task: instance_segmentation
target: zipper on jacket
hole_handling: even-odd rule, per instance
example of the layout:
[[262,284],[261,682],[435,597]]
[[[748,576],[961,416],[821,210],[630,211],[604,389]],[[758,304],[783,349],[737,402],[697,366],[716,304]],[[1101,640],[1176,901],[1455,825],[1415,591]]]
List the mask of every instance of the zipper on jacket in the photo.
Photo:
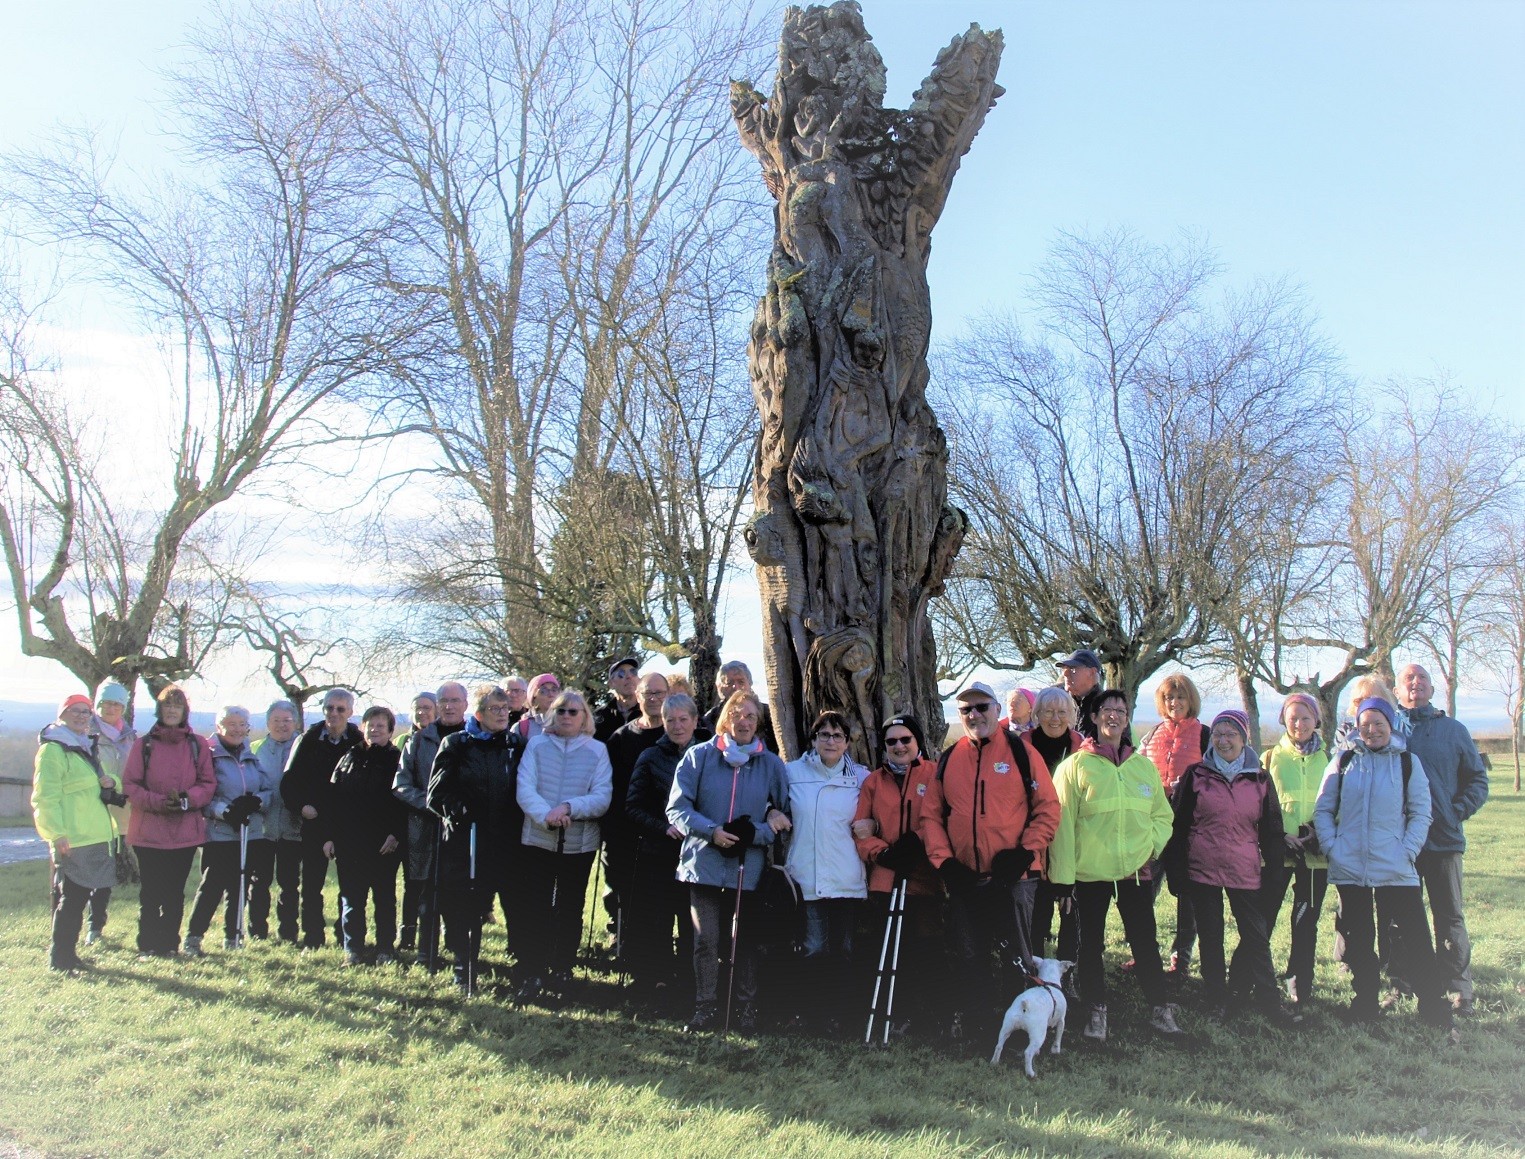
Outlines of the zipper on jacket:
[[980,853],[978,846],[978,818],[983,812],[984,785],[983,778],[983,759],[986,741],[975,739],[977,759],[974,787],[974,796],[979,800],[979,809],[971,808],[971,832],[974,860],[974,869],[976,873],[981,872]]

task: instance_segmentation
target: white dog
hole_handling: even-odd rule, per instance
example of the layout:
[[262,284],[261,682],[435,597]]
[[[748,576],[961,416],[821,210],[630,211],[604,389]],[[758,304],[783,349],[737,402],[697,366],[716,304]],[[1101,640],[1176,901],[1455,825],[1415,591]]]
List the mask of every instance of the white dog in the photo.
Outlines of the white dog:
[[1029,1078],[1035,1078],[1033,1059],[1042,1046],[1048,1030],[1054,1029],[1054,1038],[1050,1053],[1060,1054],[1068,1002],[1061,985],[1064,971],[1072,967],[1073,962],[1036,958],[1038,983],[1018,996],[1005,1014],[991,1063],[999,1064],[1006,1041],[1019,1026],[1027,1031],[1028,1042],[1024,1055],[1025,1072]]

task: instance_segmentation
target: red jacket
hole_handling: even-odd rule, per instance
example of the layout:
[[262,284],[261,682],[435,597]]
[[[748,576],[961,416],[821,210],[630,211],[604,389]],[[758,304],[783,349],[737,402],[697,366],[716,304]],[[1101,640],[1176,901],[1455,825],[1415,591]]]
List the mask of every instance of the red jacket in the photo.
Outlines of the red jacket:
[[985,741],[963,736],[947,752],[944,773],[929,784],[921,816],[921,835],[934,868],[951,856],[981,874],[988,874],[991,860],[997,852],[1020,847],[1033,851],[1035,858],[1029,874],[1040,873],[1045,864],[1045,852],[1059,824],[1060,804],[1047,767],[1024,734],[1019,740],[1034,781],[1032,810],[1029,816],[1028,793],[1005,730],[998,730]]
[[[208,740],[182,726],[172,727],[157,724],[134,743],[123,769],[123,790],[131,804],[128,829],[128,844],[163,849],[184,848],[201,844],[206,840],[206,823],[202,811],[213,799],[216,783]],[[186,794],[186,808],[182,811],[179,800],[179,794]],[[144,763],[145,745],[150,748],[146,769]]]
[[[878,823],[878,834],[855,842],[858,853],[870,866],[868,891],[888,893],[894,886],[894,871],[875,864],[876,857],[906,832],[918,832],[924,803],[930,784],[936,779],[936,762],[923,757],[914,762],[901,782],[884,766],[869,775],[860,788],[857,809],[854,820],[871,819]],[[941,890],[935,873],[930,866],[924,865],[910,876],[908,893],[914,895],[933,895]]]
[[1205,745],[1209,742],[1210,732],[1196,716],[1180,721],[1166,719],[1153,728],[1144,738],[1142,749],[1159,771],[1162,783],[1168,794],[1173,791],[1177,782],[1186,771],[1205,757]]

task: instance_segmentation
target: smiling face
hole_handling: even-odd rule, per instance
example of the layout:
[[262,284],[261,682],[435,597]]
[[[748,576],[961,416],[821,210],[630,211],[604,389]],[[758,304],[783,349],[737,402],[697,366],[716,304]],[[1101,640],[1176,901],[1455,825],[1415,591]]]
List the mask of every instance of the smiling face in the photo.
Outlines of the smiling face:
[[294,716],[289,710],[282,708],[272,710],[267,714],[266,721],[267,733],[271,740],[279,744],[283,744],[293,736],[296,728]]
[[751,690],[751,682],[743,671],[737,668],[721,670],[717,678],[717,691],[722,702],[734,693]]
[[811,738],[817,755],[825,765],[834,766],[841,760],[846,751],[848,739],[845,733],[834,722],[821,725]]
[[1126,702],[1119,697],[1109,696],[1101,702],[1092,714],[1092,718],[1097,728],[1098,738],[1101,742],[1111,745],[1118,745],[1129,722],[1129,715]]
[[1428,706],[1433,699],[1434,687],[1431,677],[1424,668],[1416,664],[1409,664],[1397,676],[1395,691],[1401,705],[1409,709]]
[[740,702],[733,711],[730,718],[730,732],[734,740],[743,745],[749,744],[754,740],[759,723],[760,713],[756,703],[749,698]]
[[92,711],[89,705],[81,703],[73,705],[61,711],[59,718],[70,730],[82,736],[88,732]]
[[437,693],[440,723],[455,728],[464,724],[469,701],[467,689],[462,684],[451,682],[441,686]]
[[225,716],[217,723],[217,733],[228,749],[237,749],[241,747],[249,734],[250,728],[248,721],[240,716]]
[[174,727],[184,724],[187,713],[186,702],[180,696],[173,696],[160,702],[158,713],[159,717],[166,726]]
[[1307,706],[1299,702],[1289,707],[1285,714],[1285,725],[1288,735],[1296,744],[1306,744],[1312,737],[1317,725],[1317,719]]
[[414,728],[420,730],[428,727],[436,718],[438,709],[436,700],[424,697],[420,697],[415,699],[412,705],[412,723]]
[[1172,720],[1181,721],[1189,718],[1191,710],[1190,698],[1184,690],[1172,689],[1163,694],[1161,698],[1165,706],[1167,717]]
[[998,704],[984,693],[972,692],[967,699],[959,700],[958,711],[967,736],[979,739],[985,739],[992,735],[998,724]]
[[1361,713],[1357,723],[1359,734],[1363,743],[1372,750],[1379,750],[1385,748],[1391,740],[1392,732],[1391,727],[1383,713],[1376,709],[1368,709]]
[[379,748],[390,743],[394,730],[385,715],[379,713],[370,716],[364,723],[364,733],[367,744],[373,747]]
[[116,701],[107,700],[101,702],[97,709],[97,713],[104,722],[114,728],[119,728],[125,715],[125,706]]
[[662,719],[662,705],[668,694],[668,682],[662,675],[653,673],[641,678],[637,690],[637,694],[643,719],[653,725]]
[[1212,727],[1211,739],[1214,750],[1223,762],[1230,763],[1238,761],[1246,746],[1246,739],[1237,726],[1227,721],[1221,721]]
[[909,765],[919,757],[919,747],[913,734],[904,725],[894,725],[886,732],[884,740],[887,757],[898,765]]
[[1069,730],[1069,717],[1063,705],[1050,702],[1042,705],[1037,712],[1038,725],[1046,736],[1053,738],[1059,737]]
[[353,701],[346,697],[331,696],[326,698],[323,704],[323,711],[325,728],[329,735],[335,737],[342,736],[346,731],[349,718],[353,710]]

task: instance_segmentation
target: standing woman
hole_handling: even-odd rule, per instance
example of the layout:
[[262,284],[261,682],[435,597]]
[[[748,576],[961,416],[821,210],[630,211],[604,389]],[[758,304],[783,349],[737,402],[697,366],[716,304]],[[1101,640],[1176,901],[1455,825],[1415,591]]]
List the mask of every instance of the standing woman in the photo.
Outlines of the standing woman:
[[828,710],[818,715],[810,732],[811,747],[801,758],[786,764],[792,832],[785,868],[800,889],[804,913],[803,978],[809,1024],[834,1036],[844,1013],[853,1008],[848,993],[854,933],[867,888],[864,864],[857,849],[851,827],[858,810],[860,788],[870,771],[846,755],[850,729],[841,713]]
[[[96,741],[95,751],[103,774],[113,779],[117,792],[121,789],[123,768],[138,734],[125,719],[129,698],[125,688],[117,681],[106,681],[96,695],[96,715],[92,724],[92,733]],[[89,922],[86,938],[86,945],[94,945],[102,936],[107,919],[111,892],[110,888],[92,891],[89,907]],[[108,805],[119,838],[124,840],[128,829],[128,813],[126,798],[122,797],[121,802]],[[126,855],[131,864],[130,850]]]
[[[248,899],[250,926],[256,936],[267,937],[274,852],[264,836],[263,814],[277,788],[247,744],[251,715],[243,707],[231,706],[222,709],[211,749],[216,788],[212,801],[206,806],[207,838],[202,850],[202,875],[193,902],[183,950],[189,956],[201,955],[203,938],[219,903],[226,899],[224,914],[224,949],[234,949],[240,945],[239,914],[240,897]],[[240,858],[244,851],[248,858],[241,869]]]
[[131,805],[128,840],[138,860],[141,876],[138,946],[141,955],[173,958],[180,946],[180,927],[184,906],[184,889],[196,850],[206,839],[206,821],[202,810],[211,803],[217,787],[208,742],[190,729],[188,699],[178,686],[168,685],[156,696],[154,726],[133,746],[124,771],[124,789]]
[[691,1031],[713,1029],[719,1020],[718,991],[720,961],[734,919],[737,931],[736,945],[728,947],[735,967],[731,981],[739,1006],[736,1028],[746,1034],[756,1029],[756,936],[741,899],[755,891],[765,867],[764,849],[790,824],[782,809],[789,799],[785,765],[757,733],[763,706],[752,691],[738,691],[727,697],[716,720],[716,738],[690,748],[678,764],[667,806],[667,818],[683,837],[677,878],[688,885],[694,931],[695,1008],[687,1028]]
[[[1175,673],[1163,678],[1155,693],[1155,704],[1161,720],[1143,739],[1141,748],[1159,771],[1167,796],[1173,796],[1177,783],[1187,770],[1204,760],[1211,747],[1211,730],[1200,721],[1201,695],[1194,683],[1183,673]],[[1155,894],[1168,876],[1172,893],[1176,896],[1176,931],[1170,955],[1169,971],[1177,976],[1187,973],[1196,939],[1196,926],[1193,916],[1191,894],[1184,880],[1178,880],[1166,865],[1154,877]]]
[[1182,1033],[1175,1020],[1175,1006],[1167,1000],[1156,931],[1149,864],[1161,856],[1172,834],[1173,814],[1154,764],[1128,744],[1129,708],[1125,693],[1113,688],[1098,693],[1091,715],[1096,734],[1061,764],[1053,779],[1061,806],[1060,824],[1048,852],[1048,875],[1060,893],[1060,910],[1073,903],[1079,919],[1078,988],[1090,1011],[1083,1035],[1104,1042],[1108,1034],[1107,994],[1103,956],[1108,911],[1116,904],[1136,964],[1133,973],[1151,1006],[1151,1027],[1169,1036]]
[[[1077,729],[1077,712],[1074,698],[1061,686],[1044,687],[1037,693],[1034,709],[1036,727],[1025,734],[1049,770],[1057,770],[1062,762],[1081,747],[1085,739]],[[1035,893],[1033,925],[1030,944],[1035,955],[1046,956],[1058,894],[1047,873],[1038,883]],[[1060,915],[1056,956],[1061,960],[1077,961],[1079,940],[1078,921],[1071,905],[1063,909]]]
[[[1279,1021],[1284,1015],[1270,954],[1268,926],[1261,892],[1264,876],[1279,883],[1283,844],[1282,814],[1274,786],[1248,746],[1249,719],[1242,710],[1225,710],[1213,719],[1210,751],[1179,778],[1174,798],[1174,837],[1165,858],[1181,892],[1190,898],[1201,935],[1203,995],[1210,1012],[1220,1017],[1227,1012],[1231,988],[1236,999],[1254,998],[1264,1012]],[[1240,936],[1225,983],[1223,894],[1226,893]]]
[[1263,754],[1261,762],[1275,786],[1283,817],[1285,862],[1282,879],[1263,892],[1268,931],[1273,933],[1288,883],[1292,886],[1291,946],[1287,963],[1288,991],[1294,1011],[1304,1010],[1312,995],[1318,926],[1328,882],[1327,860],[1319,852],[1312,825],[1318,794],[1330,759],[1319,732],[1320,717],[1317,701],[1307,694],[1293,693],[1285,699],[1280,718],[1285,730],[1281,739]]
[[[289,809],[279,791],[297,732],[297,711],[293,702],[282,699],[272,703],[265,713],[266,735],[252,747],[267,782],[272,788],[270,803],[262,817],[263,830],[272,863],[272,880],[276,895],[277,935],[281,941],[294,943],[298,940],[302,850],[300,818]],[[261,929],[267,928],[268,916],[262,918]]]
[[92,714],[90,697],[77,693],[63,700],[57,721],[41,731],[35,761],[31,802],[37,835],[51,845],[55,900],[53,913],[50,963],[52,970],[71,971],[85,967],[76,950],[87,901],[95,890],[109,890],[116,880],[112,847],[117,831],[107,805],[120,799],[119,782],[102,772],[89,732]]
[[527,687],[528,706],[521,717],[512,724],[522,746],[535,736],[547,731],[553,722],[551,708],[561,691],[560,679],[551,673],[543,673],[532,678]]
[[918,835],[927,786],[936,777],[937,761],[923,757],[924,734],[917,717],[899,714],[885,722],[880,733],[885,762],[863,781],[852,826],[858,852],[868,867],[868,896],[875,914],[888,918],[891,891],[901,879],[908,881],[901,950],[900,1023],[931,1024],[941,1012],[928,1009],[927,1000],[935,991],[936,964],[942,932],[940,879],[927,858],[925,846]]
[[522,832],[525,892],[524,919],[531,933],[525,938],[524,972],[528,979],[520,992],[520,1001],[546,1000],[556,1006],[567,1000],[580,933],[587,882],[600,839],[599,820],[609,808],[612,797],[612,772],[605,745],[594,738],[594,722],[583,694],[568,689],[556,697],[549,708],[550,728],[531,739],[519,764],[516,792],[524,817]]

